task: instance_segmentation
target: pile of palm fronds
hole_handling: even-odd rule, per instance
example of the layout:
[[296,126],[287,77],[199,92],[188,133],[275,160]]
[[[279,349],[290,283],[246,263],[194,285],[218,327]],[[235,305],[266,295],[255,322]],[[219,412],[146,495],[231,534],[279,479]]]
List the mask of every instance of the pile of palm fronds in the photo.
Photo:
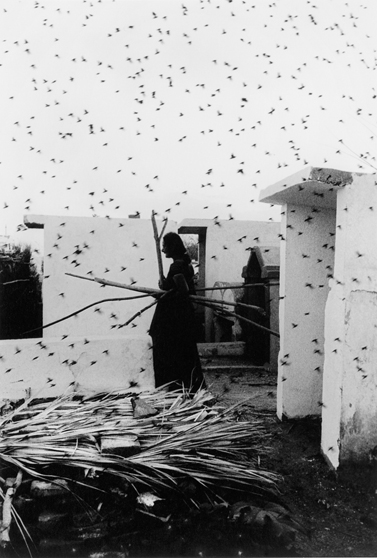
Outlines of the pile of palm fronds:
[[[88,397],[73,393],[51,400],[27,400],[0,418],[0,497],[3,501],[0,525],[0,547],[10,544],[9,531],[13,519],[29,552],[30,532],[12,502],[16,491],[29,483],[31,478],[63,484],[92,521],[105,522],[111,549],[126,546],[133,555],[186,555],[187,548],[197,555],[196,545],[204,545],[213,556],[237,546],[257,550],[281,546],[290,549],[295,533],[300,527],[280,500],[277,474],[259,469],[260,453],[265,454],[267,437],[263,421],[258,416],[249,421],[240,421],[236,406],[225,409],[204,389],[191,396],[185,391],[168,392],[165,387],[137,395],[128,392],[112,394],[106,393]],[[131,436],[140,443],[140,452],[127,457],[101,451],[101,440],[107,437]]]
[[[277,492],[275,474],[258,469],[257,451],[265,437],[262,424],[257,418],[251,422],[238,422],[233,419],[233,408],[225,410],[213,404],[213,396],[204,389],[189,397],[184,391],[167,392],[165,388],[137,395],[128,393],[102,394],[91,397],[80,397],[75,394],[67,394],[51,401],[26,401],[16,409],[0,418],[0,466],[7,464],[22,470],[33,477],[42,477],[46,475],[46,467],[59,465],[97,474],[105,473],[123,478],[138,490],[142,488],[164,488],[177,489],[177,479],[188,477],[207,490],[212,491],[217,487],[239,489],[257,495],[271,495]],[[102,436],[137,435],[142,452],[126,458],[101,452],[100,441]],[[133,404],[135,397],[155,409],[155,415],[134,419]],[[245,451],[251,452],[255,449],[255,468],[251,465],[252,459],[245,460]]]

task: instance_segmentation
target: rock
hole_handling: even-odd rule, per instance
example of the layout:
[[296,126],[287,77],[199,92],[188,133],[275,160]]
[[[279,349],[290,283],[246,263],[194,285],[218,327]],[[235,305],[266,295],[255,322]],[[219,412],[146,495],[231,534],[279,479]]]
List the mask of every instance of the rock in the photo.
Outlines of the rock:
[[128,457],[135,454],[140,453],[141,447],[137,436],[133,435],[121,435],[117,436],[105,436],[101,437],[100,445],[101,447],[101,453],[104,453],[116,455],[120,455],[124,457]]
[[89,558],[125,558],[129,555],[124,552],[120,551],[114,551],[108,550],[110,551],[96,552],[89,554]]
[[31,484],[30,492],[31,496],[38,498],[43,497],[54,497],[60,495],[66,495],[68,488],[68,484],[65,480],[57,478],[52,482],[40,481],[34,480]]
[[133,408],[133,417],[136,418],[144,418],[158,414],[158,410],[153,407],[140,399],[132,398],[131,401]]
[[42,538],[39,543],[38,547],[39,551],[48,556],[80,556],[79,552],[81,547],[84,545],[85,541],[72,540],[68,538]]
[[89,540],[99,540],[105,538],[108,534],[108,525],[104,522],[96,523],[96,524],[79,527],[75,528],[70,531],[70,534],[74,535],[78,540],[88,541]]
[[69,513],[59,513],[45,510],[41,513],[38,518],[38,527],[41,531],[46,532],[50,532],[67,525],[69,518]]

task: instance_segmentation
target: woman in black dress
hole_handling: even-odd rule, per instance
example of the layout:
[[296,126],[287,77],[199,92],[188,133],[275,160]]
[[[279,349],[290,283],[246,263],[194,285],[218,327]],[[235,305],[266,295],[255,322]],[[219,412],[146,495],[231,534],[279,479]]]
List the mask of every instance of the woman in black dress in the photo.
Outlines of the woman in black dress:
[[[167,277],[158,283],[161,290],[170,291],[160,296],[151,325],[149,332],[153,342],[153,359],[156,387],[172,382],[168,387],[172,390],[183,386],[187,389],[194,392],[205,385],[196,343],[196,333],[194,308],[188,294],[195,294],[193,277],[194,273],[190,258],[182,241],[178,234],[171,232],[164,235],[162,250],[167,258],[173,258]],[[188,287],[188,292],[178,288],[174,279],[176,275],[183,275]]]

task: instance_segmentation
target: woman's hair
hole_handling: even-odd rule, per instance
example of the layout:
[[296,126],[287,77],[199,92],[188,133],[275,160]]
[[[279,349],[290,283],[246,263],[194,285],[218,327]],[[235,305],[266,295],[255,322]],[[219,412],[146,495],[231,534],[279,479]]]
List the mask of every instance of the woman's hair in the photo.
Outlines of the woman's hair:
[[183,242],[181,238],[178,234],[173,232],[168,232],[170,233],[165,234],[163,238],[164,243],[168,247],[170,252],[173,257],[177,258],[181,258],[187,263],[191,263],[191,259],[187,252]]

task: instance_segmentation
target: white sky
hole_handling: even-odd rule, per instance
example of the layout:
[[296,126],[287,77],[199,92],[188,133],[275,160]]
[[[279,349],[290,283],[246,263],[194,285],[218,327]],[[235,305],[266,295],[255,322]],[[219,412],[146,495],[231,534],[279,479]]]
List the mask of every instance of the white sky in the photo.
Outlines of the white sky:
[[139,211],[142,218],[149,218],[152,210],[179,222],[184,217],[234,219],[279,220],[280,208],[258,203],[260,190],[309,164],[374,173],[377,93],[376,89],[377,3],[334,0],[279,0],[271,3],[267,0],[116,0],[112,1],[58,0],[3,0],[0,24],[0,234],[13,234],[25,213],[122,217]]

